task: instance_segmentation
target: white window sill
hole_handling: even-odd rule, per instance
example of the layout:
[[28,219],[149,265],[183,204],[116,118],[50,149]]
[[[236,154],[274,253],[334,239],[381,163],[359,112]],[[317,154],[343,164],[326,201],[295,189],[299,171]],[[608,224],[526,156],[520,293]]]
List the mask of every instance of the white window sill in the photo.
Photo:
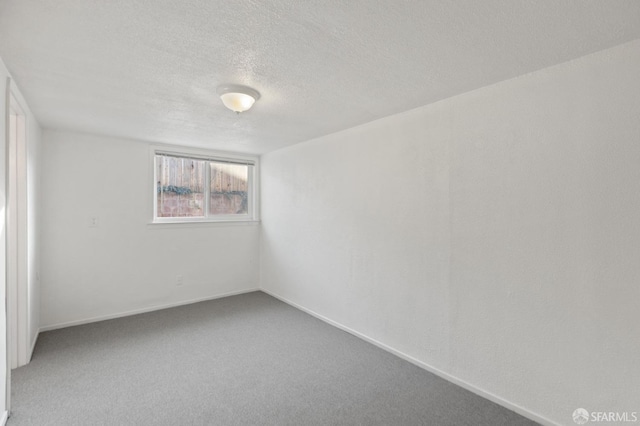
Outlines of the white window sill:
[[149,222],[146,226],[152,229],[177,228],[202,227],[218,227],[241,226],[255,226],[259,224],[259,220],[248,220],[218,220],[182,221],[178,220],[174,221],[161,221]]

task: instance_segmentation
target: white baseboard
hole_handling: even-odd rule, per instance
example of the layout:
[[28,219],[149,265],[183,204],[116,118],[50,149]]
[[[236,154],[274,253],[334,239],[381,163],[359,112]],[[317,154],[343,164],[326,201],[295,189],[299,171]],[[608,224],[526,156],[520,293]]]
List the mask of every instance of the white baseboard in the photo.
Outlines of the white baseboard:
[[142,308],[124,312],[93,317],[85,319],[71,321],[44,326],[40,328],[40,332],[49,331],[62,328],[85,324],[128,316],[165,309],[204,301],[217,299],[236,295],[259,291],[259,288],[252,288],[243,290],[225,293],[213,296],[210,296],[182,301]]
[[262,288],[259,290],[278,299],[331,325],[366,341],[409,362],[442,378],[482,397],[543,425],[552,426],[560,426],[559,424],[494,394],[469,383],[393,348],[383,343],[328,318],[287,299],[271,291]]
[[1,418],[0,419],[0,426],[5,426],[8,418],[8,411],[4,411]]
[[40,328],[39,328],[31,344],[30,350],[28,355],[27,364],[31,361],[37,340],[42,329]]

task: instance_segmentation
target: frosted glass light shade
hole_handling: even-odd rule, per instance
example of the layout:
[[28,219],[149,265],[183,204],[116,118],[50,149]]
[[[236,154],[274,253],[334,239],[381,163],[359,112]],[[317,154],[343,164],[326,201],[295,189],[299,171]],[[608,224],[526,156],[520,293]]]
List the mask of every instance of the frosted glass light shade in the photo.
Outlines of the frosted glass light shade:
[[220,96],[224,105],[229,109],[235,112],[242,112],[247,110],[251,108],[255,101],[254,97],[241,93],[227,93]]
[[217,91],[220,96],[223,103],[228,109],[238,113],[243,112],[251,108],[257,99],[259,99],[260,95],[257,91],[246,86],[232,85],[224,85],[219,87]]

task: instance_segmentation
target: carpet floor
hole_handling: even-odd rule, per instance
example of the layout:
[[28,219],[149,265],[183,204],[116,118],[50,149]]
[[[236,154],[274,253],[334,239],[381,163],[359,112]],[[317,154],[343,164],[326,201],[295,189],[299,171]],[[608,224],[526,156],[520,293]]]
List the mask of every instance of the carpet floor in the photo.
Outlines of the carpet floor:
[[36,425],[119,425],[399,425],[531,425],[535,423],[438,377],[358,338],[320,321],[260,291],[237,296],[42,333],[39,338],[31,364],[12,371],[12,414],[7,424],[11,426]]

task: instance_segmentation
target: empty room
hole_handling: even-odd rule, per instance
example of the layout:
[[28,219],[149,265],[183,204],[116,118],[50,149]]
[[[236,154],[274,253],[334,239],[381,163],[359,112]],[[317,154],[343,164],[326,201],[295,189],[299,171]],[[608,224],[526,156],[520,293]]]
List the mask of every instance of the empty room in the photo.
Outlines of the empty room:
[[187,425],[417,425],[454,426],[640,424],[640,0],[332,1],[0,0],[0,141],[0,224],[0,426]]

